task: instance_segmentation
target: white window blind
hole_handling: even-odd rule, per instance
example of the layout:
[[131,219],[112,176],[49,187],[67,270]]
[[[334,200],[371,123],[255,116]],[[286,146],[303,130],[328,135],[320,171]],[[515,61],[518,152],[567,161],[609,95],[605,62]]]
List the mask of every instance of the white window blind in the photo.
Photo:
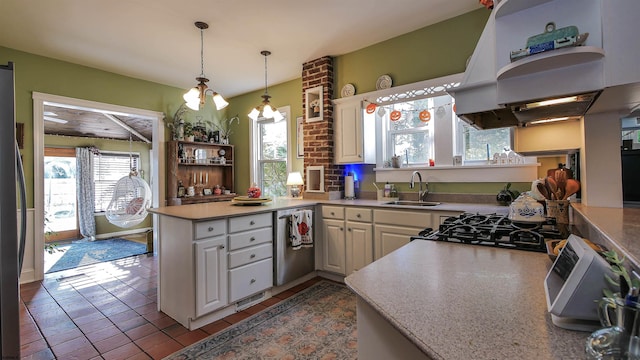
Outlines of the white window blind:
[[93,172],[95,188],[95,212],[105,212],[112,198],[115,185],[120,178],[129,175],[132,167],[139,169],[139,154],[135,153],[131,154],[131,161],[129,153],[113,153],[101,151],[100,155],[94,155],[94,167]]

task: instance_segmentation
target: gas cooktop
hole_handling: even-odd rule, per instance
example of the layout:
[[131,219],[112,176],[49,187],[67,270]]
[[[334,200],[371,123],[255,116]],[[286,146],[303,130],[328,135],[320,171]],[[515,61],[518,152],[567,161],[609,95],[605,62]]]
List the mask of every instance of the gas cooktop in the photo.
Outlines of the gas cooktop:
[[557,226],[554,218],[548,218],[543,222],[528,223],[524,222],[512,222],[507,215],[495,214],[479,214],[465,213],[461,215],[445,219],[438,229],[426,228],[416,236],[412,236],[411,240],[425,240],[454,242],[466,244],[492,246],[542,252],[546,252],[545,240],[554,239],[564,239],[569,234],[564,234]]

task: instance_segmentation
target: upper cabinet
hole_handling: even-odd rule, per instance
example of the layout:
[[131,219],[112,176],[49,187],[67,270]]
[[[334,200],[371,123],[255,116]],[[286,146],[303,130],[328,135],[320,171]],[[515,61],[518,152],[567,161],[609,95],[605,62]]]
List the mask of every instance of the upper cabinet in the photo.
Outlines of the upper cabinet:
[[362,115],[362,101],[358,98],[346,98],[334,100],[334,162],[337,164],[376,164],[375,133],[375,123],[365,124]]

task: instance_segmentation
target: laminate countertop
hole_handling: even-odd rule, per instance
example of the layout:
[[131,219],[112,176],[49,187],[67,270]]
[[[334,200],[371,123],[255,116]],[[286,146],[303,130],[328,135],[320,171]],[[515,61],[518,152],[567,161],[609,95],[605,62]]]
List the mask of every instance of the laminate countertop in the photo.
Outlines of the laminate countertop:
[[552,263],[546,254],[517,250],[428,241],[414,241],[352,274],[345,279],[347,285],[404,336],[432,359],[581,359],[585,357],[584,347],[589,333],[565,330],[554,326],[547,311],[543,281]]
[[482,213],[491,213],[508,214],[508,207],[490,204],[464,203],[452,203],[444,202],[434,206],[410,206],[386,204],[389,200],[382,201],[361,199],[351,200],[331,200],[276,198],[269,202],[260,205],[242,206],[226,201],[174,206],[168,206],[148,209],[150,213],[197,221],[232,216],[239,216],[305,206],[314,206],[319,204],[328,205],[371,207],[402,210],[443,211]]

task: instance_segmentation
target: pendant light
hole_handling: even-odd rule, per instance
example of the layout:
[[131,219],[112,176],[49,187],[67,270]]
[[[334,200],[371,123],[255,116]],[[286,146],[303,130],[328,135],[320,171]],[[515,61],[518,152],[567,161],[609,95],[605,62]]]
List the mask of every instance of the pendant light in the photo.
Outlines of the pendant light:
[[195,87],[190,89],[183,97],[188,107],[193,110],[199,110],[205,103],[207,92],[210,92],[217,109],[220,110],[226,107],[228,103],[221,95],[209,88],[206,84],[209,80],[204,74],[203,40],[203,31],[209,27],[207,23],[198,21],[194,24],[200,30],[201,40],[201,74],[195,80],[199,82]]
[[275,123],[285,118],[279,111],[271,106],[269,102],[270,96],[268,95],[267,80],[267,58],[271,53],[270,51],[264,50],[260,52],[264,57],[265,65],[265,93],[261,96],[263,99],[262,104],[255,108],[248,114],[249,118],[255,121],[260,117],[268,118],[273,118]]

